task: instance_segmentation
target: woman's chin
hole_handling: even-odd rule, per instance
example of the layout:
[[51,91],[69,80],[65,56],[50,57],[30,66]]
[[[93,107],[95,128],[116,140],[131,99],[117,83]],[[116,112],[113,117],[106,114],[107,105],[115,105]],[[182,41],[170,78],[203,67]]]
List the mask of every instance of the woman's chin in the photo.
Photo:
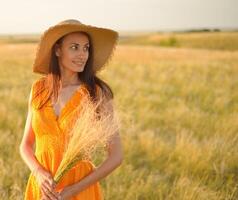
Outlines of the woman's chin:
[[69,70],[71,70],[71,71],[76,73],[81,72],[85,69],[83,68],[73,68]]

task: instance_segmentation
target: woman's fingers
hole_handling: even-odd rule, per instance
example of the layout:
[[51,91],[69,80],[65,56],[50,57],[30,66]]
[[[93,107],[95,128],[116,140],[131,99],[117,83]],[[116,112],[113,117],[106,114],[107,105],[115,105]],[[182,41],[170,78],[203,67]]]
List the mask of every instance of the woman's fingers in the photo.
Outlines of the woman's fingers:
[[48,182],[49,181],[45,181],[43,185],[42,186],[44,190],[44,193],[45,191],[48,196],[49,194],[55,196],[53,197],[58,198],[58,193],[55,192],[53,188],[52,188]]
[[49,200],[49,198],[44,194],[41,198],[40,200]]
[[52,188],[55,188],[56,184],[52,177],[51,176],[48,180],[49,183]]
[[52,188],[46,179],[45,182],[44,180],[42,187],[43,185],[43,189],[44,187],[47,191],[52,192]]
[[51,174],[49,173],[47,173],[46,178],[50,185],[50,186],[54,188],[56,185],[56,184]]
[[45,184],[46,184],[48,189],[52,191],[54,191],[55,195],[56,193],[54,190],[54,189],[56,186],[56,184],[51,175],[50,174],[46,180],[45,179]]
[[58,199],[49,195],[45,194],[44,193],[45,197],[44,195],[44,200],[58,200]]
[[56,184],[53,179],[52,175],[47,171],[45,170],[41,170],[40,172],[39,170],[37,174],[36,172],[36,176],[42,192],[44,195],[42,196],[42,200],[57,200],[59,199],[59,195],[54,189],[56,185]]
[[45,188],[43,190],[43,199],[46,200],[58,200],[58,197],[53,195],[50,191]]

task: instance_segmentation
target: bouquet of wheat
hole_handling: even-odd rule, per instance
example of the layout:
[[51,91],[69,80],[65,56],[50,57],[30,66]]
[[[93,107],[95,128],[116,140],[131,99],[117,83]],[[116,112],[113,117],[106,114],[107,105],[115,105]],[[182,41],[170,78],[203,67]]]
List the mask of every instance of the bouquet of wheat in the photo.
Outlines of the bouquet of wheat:
[[[79,106],[75,109],[74,118],[69,126],[68,136],[65,149],[62,160],[58,168],[54,177],[55,182],[58,183],[65,173],[71,169],[78,161],[91,156],[94,153],[101,147],[105,147],[109,143],[111,138],[116,135],[119,128],[118,118],[112,104],[105,100],[105,96],[101,96],[98,102],[92,102],[87,96],[82,99]],[[99,110],[101,112],[96,112]]]

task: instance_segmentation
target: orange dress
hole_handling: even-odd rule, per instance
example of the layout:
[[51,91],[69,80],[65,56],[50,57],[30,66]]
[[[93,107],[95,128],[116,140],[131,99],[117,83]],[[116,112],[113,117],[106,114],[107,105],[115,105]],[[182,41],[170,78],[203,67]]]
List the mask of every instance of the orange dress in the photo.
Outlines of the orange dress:
[[[32,94],[33,98],[42,87],[44,91],[34,98],[31,103],[32,113],[32,128],[34,132],[35,136],[35,155],[37,159],[46,170],[47,170],[54,176],[62,158],[63,154],[63,150],[65,145],[67,131],[67,125],[72,119],[75,109],[83,95],[88,95],[87,89],[83,85],[78,88],[73,94],[67,102],[61,112],[57,117],[50,101],[46,102],[46,103],[42,108],[38,109],[39,104],[41,99],[46,96],[46,89],[44,89],[43,86],[44,77],[34,82],[32,86]],[[84,177],[91,173],[95,169],[93,164],[89,159],[79,161],[74,167],[65,174],[57,185],[56,190],[63,189],[65,186],[73,184],[80,181]],[[101,188],[99,182],[96,182],[88,187],[84,190],[75,196],[69,199],[72,200],[102,200],[103,196]],[[25,192],[25,200],[36,200],[40,199],[42,194],[38,185],[35,178],[31,172],[28,180]]]

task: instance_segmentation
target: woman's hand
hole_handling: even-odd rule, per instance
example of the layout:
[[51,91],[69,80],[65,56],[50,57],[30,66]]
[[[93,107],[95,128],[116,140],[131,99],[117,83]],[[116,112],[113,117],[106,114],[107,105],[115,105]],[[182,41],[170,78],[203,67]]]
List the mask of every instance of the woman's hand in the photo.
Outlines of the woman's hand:
[[59,197],[60,195],[59,200],[69,200],[70,198],[71,196],[72,198],[71,186],[68,186],[66,187],[62,190],[59,192]]
[[42,193],[42,200],[59,200],[60,198],[59,193],[58,193],[55,191],[54,191],[56,184],[53,179],[52,175],[47,171],[42,168],[37,168],[33,173],[33,174],[35,177]]

